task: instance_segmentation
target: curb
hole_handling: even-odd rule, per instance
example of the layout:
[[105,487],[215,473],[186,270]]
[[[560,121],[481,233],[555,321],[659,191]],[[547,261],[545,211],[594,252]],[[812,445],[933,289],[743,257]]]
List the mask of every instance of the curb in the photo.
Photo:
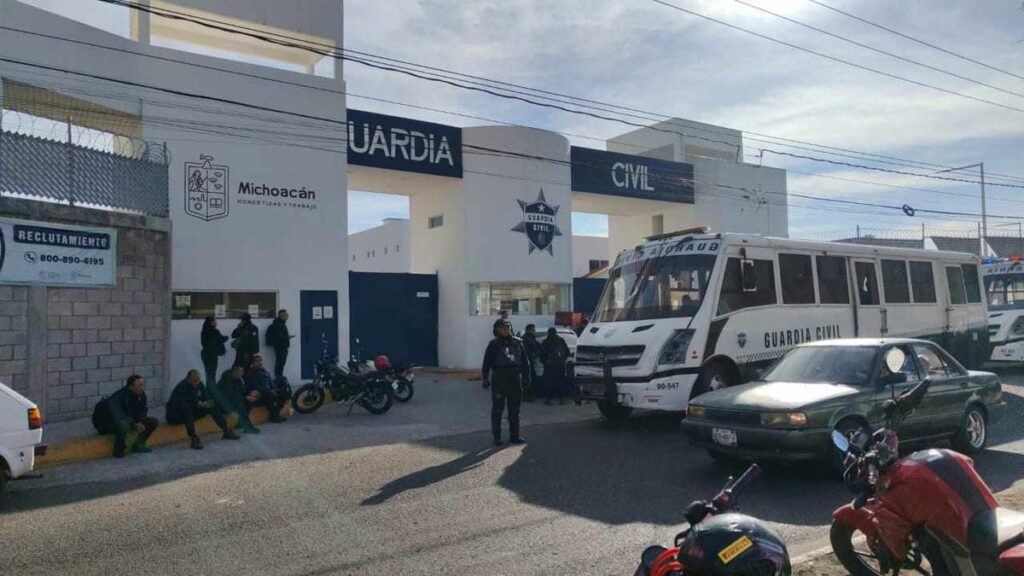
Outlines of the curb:
[[[112,456],[114,441],[111,435],[102,436],[94,435],[82,437],[55,444],[50,444],[45,455],[36,457],[35,469],[44,469],[67,464],[108,458]],[[146,444],[151,447],[182,443],[189,441],[183,425],[171,425],[161,422]],[[203,436],[221,432],[211,418],[207,416],[195,422],[196,434]],[[254,425],[264,424],[270,417],[264,407],[257,407],[250,412],[250,418]],[[230,427],[234,428],[237,423],[237,415],[231,414],[227,416]],[[291,414],[290,401],[282,410],[282,415],[286,416]]]

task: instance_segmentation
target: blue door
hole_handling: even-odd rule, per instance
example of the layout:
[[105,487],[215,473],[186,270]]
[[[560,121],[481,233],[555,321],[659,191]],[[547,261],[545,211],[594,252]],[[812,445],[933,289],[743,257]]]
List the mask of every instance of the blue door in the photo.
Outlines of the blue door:
[[422,366],[436,366],[438,362],[438,284],[436,275],[397,273],[375,273],[349,272],[350,317],[350,337],[352,350],[369,360],[380,354],[387,354],[394,363]]
[[337,291],[311,291],[303,290],[300,294],[301,317],[300,321],[301,339],[301,378],[304,380],[313,378],[316,363],[324,349],[331,356],[338,355],[338,298]]

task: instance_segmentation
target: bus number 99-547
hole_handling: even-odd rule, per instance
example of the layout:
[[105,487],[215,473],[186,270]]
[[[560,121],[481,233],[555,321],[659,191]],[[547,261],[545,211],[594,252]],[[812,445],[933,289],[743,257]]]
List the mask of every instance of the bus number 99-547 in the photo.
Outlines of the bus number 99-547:
[[656,384],[656,390],[674,390],[679,388],[679,383],[675,382],[669,382],[667,383],[661,382]]

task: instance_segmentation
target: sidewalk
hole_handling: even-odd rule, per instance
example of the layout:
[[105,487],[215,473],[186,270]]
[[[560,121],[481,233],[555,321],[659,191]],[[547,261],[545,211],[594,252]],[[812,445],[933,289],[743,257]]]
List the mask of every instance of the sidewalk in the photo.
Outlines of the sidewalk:
[[[848,572],[840,565],[828,547],[815,553],[808,554],[806,559],[801,560],[793,566],[793,576],[847,576]],[[997,494],[998,501],[1001,506],[1017,510],[1024,510],[1024,482],[1020,482]]]
[[[9,490],[31,489],[89,481],[114,481],[160,473],[167,470],[205,470],[223,468],[247,462],[323,453],[377,445],[421,440],[439,436],[489,430],[490,395],[480,384],[449,374],[424,372],[418,375],[414,399],[405,404],[396,402],[384,415],[372,415],[357,405],[349,415],[347,406],[328,404],[312,415],[292,414],[284,424],[261,424],[262,435],[246,435],[239,441],[222,441],[212,422],[204,423],[204,451],[195,451],[188,449],[183,427],[162,425],[149,443],[156,448],[152,454],[130,455],[122,460],[111,459],[112,438],[98,437],[87,419],[44,426],[44,441],[50,445],[49,453],[36,464],[42,478],[10,483]],[[572,404],[546,406],[541,403],[523,405],[522,422],[523,426],[596,419],[599,415],[594,405],[576,406]],[[163,408],[150,411],[162,420]]]

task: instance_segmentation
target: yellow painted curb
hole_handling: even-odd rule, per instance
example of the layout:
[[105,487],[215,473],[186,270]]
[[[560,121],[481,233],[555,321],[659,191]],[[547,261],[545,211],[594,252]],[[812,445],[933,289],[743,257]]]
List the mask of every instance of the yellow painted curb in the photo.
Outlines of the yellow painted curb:
[[[91,435],[86,437],[49,445],[46,454],[36,458],[35,466],[38,470],[65,464],[107,458],[112,456],[114,440],[112,435]],[[161,423],[148,440],[147,445],[151,447],[186,442],[188,438],[184,426]],[[210,417],[205,417],[195,423],[197,435],[205,435],[221,432]],[[269,417],[265,408],[257,407],[250,412],[250,420],[257,425],[265,423]],[[237,414],[232,413],[228,418],[229,425],[234,428],[237,423]],[[291,411],[290,403],[282,409],[282,415],[289,415]],[[129,435],[129,447],[131,444],[131,435]]]

